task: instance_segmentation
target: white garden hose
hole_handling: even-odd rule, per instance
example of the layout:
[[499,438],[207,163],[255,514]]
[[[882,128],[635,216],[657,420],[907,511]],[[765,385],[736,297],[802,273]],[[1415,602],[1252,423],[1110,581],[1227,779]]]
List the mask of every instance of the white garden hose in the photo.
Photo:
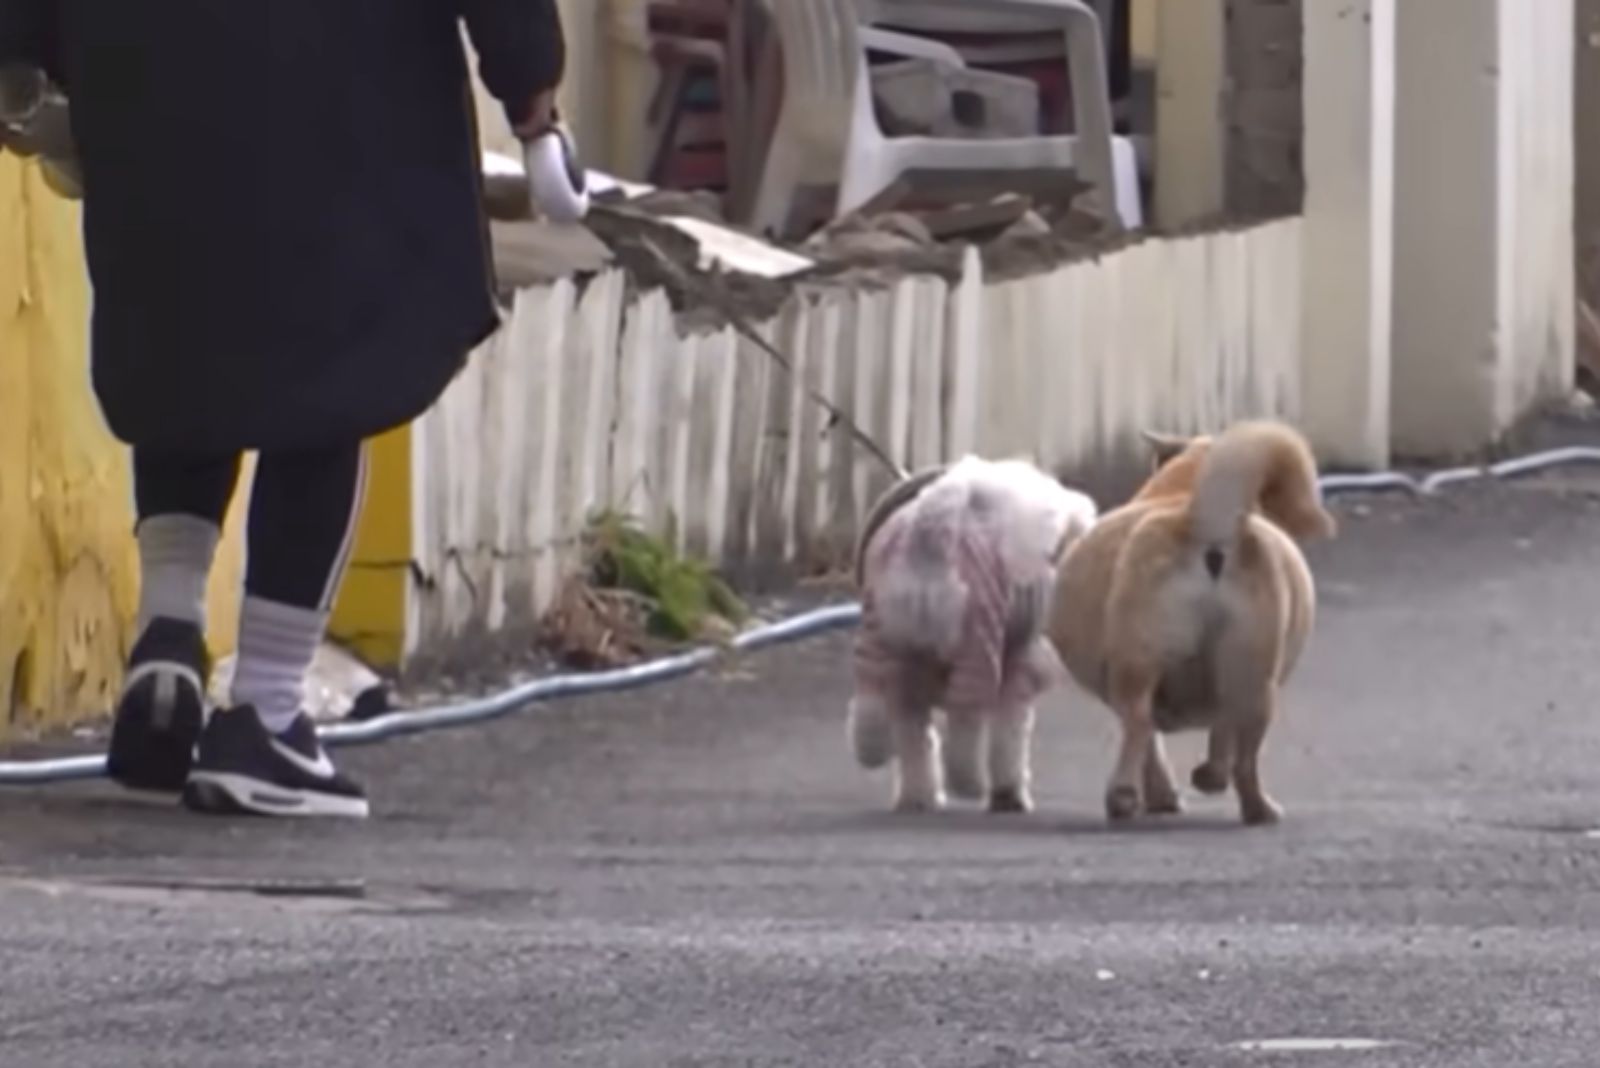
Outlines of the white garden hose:
[[[530,709],[542,703],[561,698],[627,690],[684,677],[719,660],[723,651],[707,647],[648,663],[607,672],[561,675],[533,681],[477,700],[422,709],[389,713],[361,722],[343,722],[319,728],[319,737],[330,747],[365,745],[416,733],[478,724]],[[1568,446],[1490,465],[1449,469],[1418,478],[1397,472],[1356,475],[1330,475],[1318,480],[1324,494],[1399,490],[1420,496],[1433,496],[1446,487],[1479,480],[1508,478],[1575,463],[1600,463],[1600,448]],[[746,632],[731,643],[733,652],[750,652],[857,625],[861,611],[858,604],[844,604],[812,611]],[[58,759],[0,762],[0,786],[32,785],[104,777],[106,760],[102,754]]]

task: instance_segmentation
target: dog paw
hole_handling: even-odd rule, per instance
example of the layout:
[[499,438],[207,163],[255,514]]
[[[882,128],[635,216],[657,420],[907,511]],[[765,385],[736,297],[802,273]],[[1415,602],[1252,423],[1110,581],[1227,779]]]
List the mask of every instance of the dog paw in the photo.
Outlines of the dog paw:
[[996,814],[1022,814],[1030,812],[1033,806],[1027,791],[1019,787],[996,788],[990,793],[988,806],[989,812]]
[[1283,816],[1283,808],[1269,798],[1263,797],[1258,799],[1241,803],[1241,819],[1245,825],[1257,827],[1274,825],[1280,822]]
[[1145,809],[1150,815],[1177,815],[1183,813],[1184,805],[1179,795],[1174,792],[1169,793],[1151,793],[1146,802]]
[[1203,763],[1194,769],[1191,776],[1191,781],[1196,790],[1208,795],[1218,795],[1226,792],[1228,785],[1228,777],[1225,772],[1216,765],[1209,763]]
[[848,719],[848,731],[851,747],[857,763],[864,769],[875,770],[886,766],[893,757],[892,731],[887,717],[880,708],[851,702]]
[[938,811],[944,807],[944,798],[939,795],[926,795],[910,794],[897,797],[893,805],[894,811],[901,813],[925,813]]
[[1137,787],[1130,785],[1118,785],[1109,789],[1105,797],[1105,805],[1108,818],[1114,821],[1125,821],[1137,817],[1141,808],[1141,799]]

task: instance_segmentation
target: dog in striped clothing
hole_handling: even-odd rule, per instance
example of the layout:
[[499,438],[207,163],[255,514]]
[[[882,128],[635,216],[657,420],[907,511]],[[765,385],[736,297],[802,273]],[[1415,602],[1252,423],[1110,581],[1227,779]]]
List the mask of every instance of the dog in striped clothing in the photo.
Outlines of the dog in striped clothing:
[[[969,456],[950,466],[921,473],[893,487],[872,509],[858,545],[855,572],[864,610],[854,649],[854,692],[849,706],[848,731],[857,763],[872,770],[897,761],[894,806],[901,811],[942,808],[946,789],[957,798],[987,801],[991,812],[1022,812],[1031,809],[1029,748],[1036,699],[1066,677],[1042,630],[1058,563],[1066,549],[1095,524],[1095,502],[1022,460],[989,461]],[[935,709],[944,712],[946,736],[942,741],[934,720]]]

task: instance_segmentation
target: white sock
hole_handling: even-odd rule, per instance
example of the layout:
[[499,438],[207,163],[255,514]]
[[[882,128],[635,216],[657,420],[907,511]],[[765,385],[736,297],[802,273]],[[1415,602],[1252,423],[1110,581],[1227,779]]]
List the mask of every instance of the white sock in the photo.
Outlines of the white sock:
[[138,629],[140,634],[154,618],[165,618],[194,624],[204,630],[206,623],[206,586],[221,533],[218,525],[199,517],[183,514],[166,514],[144,518],[136,528],[141,571]]
[[237,657],[231,697],[235,705],[251,705],[267,730],[277,735],[286,731],[303,708],[306,677],[327,627],[328,613],[277,603],[246,595],[241,612]]

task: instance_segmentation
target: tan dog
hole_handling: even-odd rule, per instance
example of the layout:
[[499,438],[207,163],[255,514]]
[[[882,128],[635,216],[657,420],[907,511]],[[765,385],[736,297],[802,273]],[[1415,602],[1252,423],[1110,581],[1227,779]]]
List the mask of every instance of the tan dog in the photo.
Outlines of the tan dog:
[[1209,730],[1209,755],[1191,779],[1202,793],[1222,793],[1232,781],[1246,825],[1275,823],[1282,811],[1261,786],[1258,755],[1284,686],[1305,646],[1314,622],[1315,594],[1312,576],[1297,543],[1336,534],[1336,521],[1322,506],[1314,458],[1300,434],[1275,422],[1245,422],[1215,437],[1182,442],[1146,434],[1156,449],[1158,470],[1133,500],[1105,516],[1066,553],[1059,570],[1049,628],[1051,639],[1074,680],[1112,708],[1122,724],[1122,742],[1104,802],[1110,819],[1182,811],[1160,736],[1186,730]]

